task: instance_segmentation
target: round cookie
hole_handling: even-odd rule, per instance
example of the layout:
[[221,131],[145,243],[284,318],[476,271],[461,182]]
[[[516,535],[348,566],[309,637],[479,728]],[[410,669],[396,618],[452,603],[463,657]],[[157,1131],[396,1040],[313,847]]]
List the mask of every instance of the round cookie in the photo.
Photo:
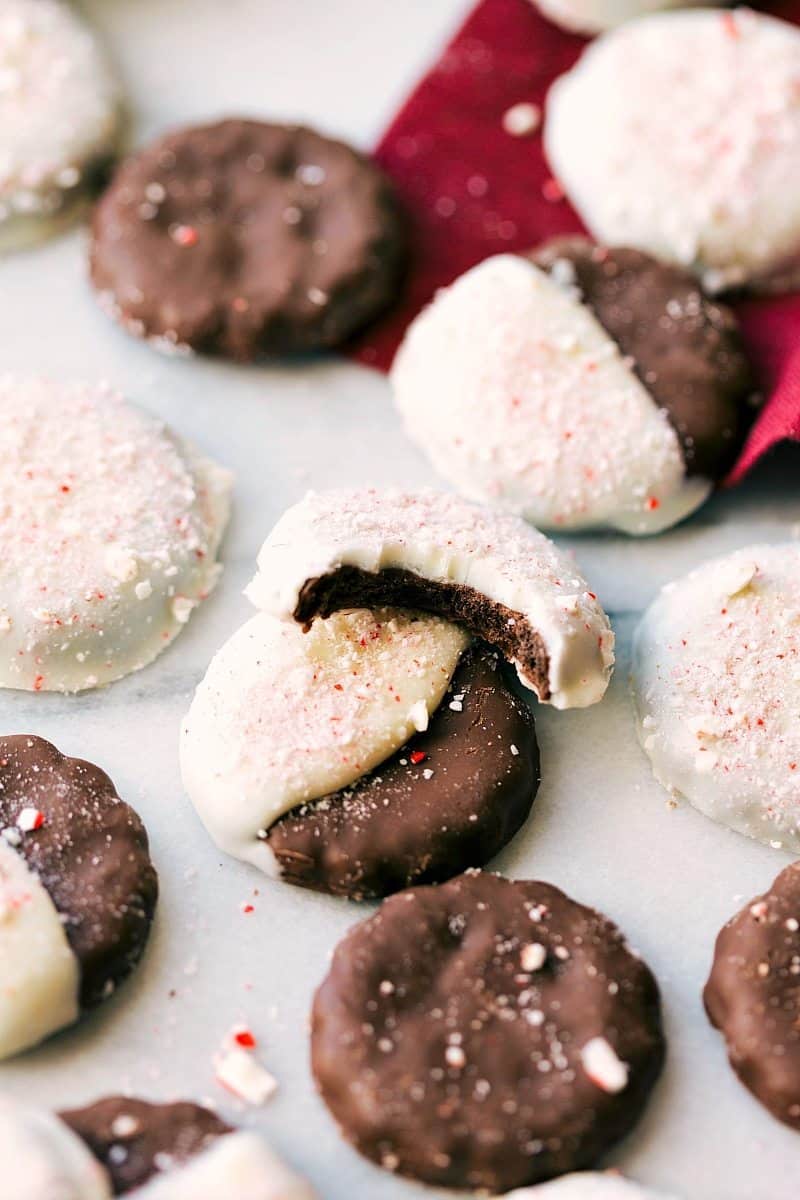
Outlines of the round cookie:
[[356,899],[386,895],[412,883],[437,881],[488,861],[507,844],[527,818],[539,784],[539,756],[532,713],[504,684],[495,656],[484,646],[465,651],[468,639],[459,629],[436,618],[362,609],[315,621],[307,635],[298,625],[260,613],[238,631],[216,655],[183,723],[180,752],[183,783],[208,831],[220,849],[290,882]]
[[702,10],[644,16],[602,37],[588,47],[574,68],[558,79],[549,92],[544,139],[550,165],[588,229],[600,243],[629,245],[696,271],[710,291],[745,286],[761,290],[788,290],[800,281],[800,194],[795,184],[800,164],[800,106],[797,101],[800,53],[800,30],[789,23],[744,9],[733,11]]
[[336,949],[329,975],[316,994],[312,1017],[312,1067],[321,1095],[354,1148],[386,1168],[434,1185],[504,1190],[538,1182],[594,1162],[635,1124],[661,1068],[664,1052],[657,984],[647,967],[629,951],[620,932],[604,917],[544,883],[511,881],[475,872],[435,888],[415,888],[385,901],[375,915],[353,928]]
[[725,1037],[730,1063],[741,1081],[776,1118],[800,1132],[800,1029],[798,1025],[800,982],[800,863],[794,863],[780,873],[768,892],[752,901],[724,926],[717,938],[712,968],[704,992],[704,1002],[710,1021]]
[[645,614],[634,640],[633,676],[639,735],[657,778],[675,798],[685,799],[712,819],[756,839],[795,852],[800,851],[800,733],[796,701],[800,668],[800,545],[751,546],[702,565],[686,577],[666,587]]
[[119,132],[120,110],[117,86],[95,37],[68,5],[56,0],[4,0],[0,8],[0,250],[18,247],[49,231],[74,211],[79,200],[85,199],[113,153]]
[[482,262],[442,292],[410,326],[391,371],[394,396],[409,436],[426,452],[442,475],[468,496],[510,510],[543,527],[562,531],[612,527],[633,534],[653,534],[678,522],[704,502],[714,482],[725,475],[741,445],[751,412],[752,379],[735,320],[731,312],[707,301],[691,275],[632,250],[598,248],[582,238],[558,239],[523,258],[504,254]]
[[316,1200],[312,1187],[288,1168],[255,1132],[232,1129],[209,1110],[190,1102],[155,1104],[127,1097],[107,1097],[85,1108],[61,1112],[61,1121],[78,1135],[108,1172],[114,1195],[134,1194],[137,1200],[208,1200],[229,1195],[237,1200]]
[[0,960],[4,985],[0,999],[0,1058],[19,1052],[71,1023],[109,997],[136,967],[147,941],[157,899],[157,877],[149,856],[147,834],[137,814],[119,798],[108,775],[92,764],[63,756],[53,745],[33,735],[0,737]]
[[148,664],[179,634],[195,608],[211,591],[221,570],[215,558],[229,514],[232,476],[171,433],[160,421],[131,406],[109,386],[50,382],[42,379],[0,377],[0,687],[75,692],[108,683]]
[[103,305],[131,332],[166,346],[180,346],[248,361],[261,355],[303,352],[340,345],[376,315],[396,296],[406,252],[403,225],[391,183],[375,165],[351,148],[302,127],[274,125],[245,120],[229,120],[172,132],[123,164],[95,210],[90,273]]
[[677,7],[686,8],[699,5],[701,0],[687,4],[680,0],[532,0],[542,13],[555,24],[571,32],[592,35],[611,29],[625,22],[650,12]]
[[506,1200],[671,1200],[662,1192],[657,1193],[615,1173],[582,1172],[565,1176],[536,1188],[519,1190],[509,1193]]
[[603,698],[614,665],[614,636],[604,612],[570,557],[518,517],[475,506],[455,496],[428,490],[417,492],[341,489],[309,494],[282,516],[260,550],[257,573],[246,592],[256,607],[281,618],[309,626],[313,618],[349,608],[398,607],[436,614],[459,624],[494,647],[515,666],[521,682],[554,708],[585,707]]
[[0,1095],[0,1152],[3,1164],[3,1193],[12,1200],[111,1200],[112,1192],[106,1172],[75,1134],[53,1114]]

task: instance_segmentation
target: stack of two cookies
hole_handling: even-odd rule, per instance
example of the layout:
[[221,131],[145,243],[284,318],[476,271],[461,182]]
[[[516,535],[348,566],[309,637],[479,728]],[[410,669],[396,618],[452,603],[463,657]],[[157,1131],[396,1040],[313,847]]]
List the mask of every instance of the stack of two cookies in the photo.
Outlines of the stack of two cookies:
[[635,1123],[662,1065],[664,1046],[656,981],[610,920],[545,883],[513,882],[478,871],[524,824],[539,785],[539,758],[532,714],[518,686],[559,709],[589,705],[603,698],[613,666],[613,635],[605,612],[570,558],[523,520],[435,492],[340,491],[311,495],[284,515],[264,544],[248,595],[260,611],[216,654],[181,730],[183,782],[208,830],[221,849],[288,881],[355,899],[392,896],[345,938],[314,1001],[311,1062],[321,1094],[349,1141],[380,1166],[433,1184],[503,1191],[591,1165]]

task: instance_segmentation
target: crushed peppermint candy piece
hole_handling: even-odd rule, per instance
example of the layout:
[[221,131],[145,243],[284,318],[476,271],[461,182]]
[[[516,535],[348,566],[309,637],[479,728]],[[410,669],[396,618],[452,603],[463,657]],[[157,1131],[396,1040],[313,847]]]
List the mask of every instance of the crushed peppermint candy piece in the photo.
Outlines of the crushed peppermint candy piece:
[[45,821],[44,814],[38,809],[31,807],[24,807],[18,815],[16,822],[17,828],[23,832],[31,832],[37,830],[42,827]]
[[627,1086],[629,1075],[628,1066],[619,1059],[614,1049],[604,1037],[594,1037],[581,1048],[580,1055],[584,1071],[590,1080],[600,1089],[611,1094],[621,1092]]
[[535,103],[521,102],[511,106],[504,114],[502,120],[503,129],[510,135],[516,137],[522,137],[531,136],[540,128],[542,117],[541,109]]
[[224,1050],[214,1058],[215,1077],[218,1083],[247,1104],[258,1106],[265,1104],[277,1091],[277,1081],[257,1060],[250,1049],[240,1044],[236,1044]]
[[522,947],[521,956],[521,963],[522,967],[525,972],[535,972],[541,969],[547,961],[547,949],[540,943],[531,943]]

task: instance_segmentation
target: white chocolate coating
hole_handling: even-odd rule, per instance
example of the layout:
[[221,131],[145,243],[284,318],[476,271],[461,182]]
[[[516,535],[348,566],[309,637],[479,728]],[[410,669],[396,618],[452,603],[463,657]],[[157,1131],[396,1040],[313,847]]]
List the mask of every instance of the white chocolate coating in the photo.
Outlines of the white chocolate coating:
[[400,748],[416,730],[423,729],[443,698],[468,639],[459,628],[436,618],[386,612],[355,611],[316,621],[306,635],[298,625],[261,613],[250,620],[218,651],[198,689],[182,730],[180,753],[184,786],[209,833],[221,849],[272,874],[276,871],[272,850],[257,836],[292,808],[350,786]]
[[80,968],[66,938],[62,921],[48,893],[22,857],[0,835],[0,1058],[6,1058],[38,1043],[51,1034],[75,1022],[79,1015]]
[[744,9],[734,11],[702,10],[646,16],[600,38],[586,50],[576,66],[554,83],[548,97],[545,146],[551,166],[589,229],[605,245],[629,245],[696,270],[711,291],[746,283],[765,289],[792,288],[800,279],[800,32],[788,23]]
[[669,420],[576,291],[521,257],[504,254],[482,262],[441,293],[410,325],[390,373],[395,399],[410,437],[428,454],[439,472],[464,494],[514,512],[546,529],[575,530],[610,527],[632,534],[653,534],[684,518],[708,497],[710,482],[687,476],[679,440]]
[[[519,517],[476,506],[454,495],[427,490],[409,494],[394,489],[353,491],[343,489],[310,494],[283,515],[263,545],[258,558],[258,572],[246,591],[254,605],[283,619],[291,619],[304,583],[347,564],[373,573],[385,568],[402,568],[433,581],[468,585],[489,599],[520,613],[541,636],[549,657],[549,701],[555,708],[582,707],[599,701],[605,693],[614,663],[614,637],[605,613],[571,558]],[[516,665],[523,685],[536,689]]]
[[220,570],[215,557],[229,515],[231,476],[178,439],[156,419],[127,404],[122,397],[104,385],[61,384],[0,376],[0,687],[72,692],[105,684],[147,664],[180,632],[195,606],[213,589]]
[[135,1200],[222,1200],[224,1196],[237,1200],[316,1200],[316,1193],[309,1184],[286,1165],[258,1134],[248,1131],[237,1131],[214,1140],[211,1145],[183,1165],[157,1176],[132,1194]]
[[569,31],[588,35],[601,33],[647,13],[674,8],[698,7],[702,0],[686,3],[682,0],[532,0],[550,21]]
[[111,1200],[112,1190],[106,1172],[77,1135],[54,1114],[22,1104],[10,1098],[0,1096],[0,1160],[2,1164],[2,1194],[9,1200]]
[[507,1194],[506,1200],[671,1200],[663,1192],[655,1192],[621,1176],[596,1172],[582,1172],[570,1174],[536,1187],[520,1189]]
[[800,722],[797,715],[800,692],[800,544],[793,544],[750,547],[704,564],[682,580],[666,586],[645,615],[637,632],[634,654],[634,683],[639,735],[657,778],[675,797],[684,798],[709,817],[746,835],[800,853]]
[[84,193],[86,170],[113,150],[120,122],[118,88],[94,36],[69,6],[57,0],[4,0],[0,6],[0,249],[25,242],[47,229],[47,224]]

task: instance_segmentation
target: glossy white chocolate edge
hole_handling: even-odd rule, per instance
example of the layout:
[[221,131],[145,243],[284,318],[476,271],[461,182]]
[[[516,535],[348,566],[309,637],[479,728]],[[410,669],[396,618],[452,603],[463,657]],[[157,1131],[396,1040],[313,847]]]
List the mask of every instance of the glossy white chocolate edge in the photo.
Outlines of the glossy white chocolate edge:
[[569,31],[589,35],[594,35],[616,27],[630,20],[648,13],[675,8],[687,8],[701,6],[702,0],[687,3],[682,0],[533,0],[536,6],[552,22]]
[[[257,608],[291,621],[304,583],[347,564],[374,573],[386,568],[402,568],[433,581],[467,585],[489,599],[522,615],[541,636],[549,659],[549,701],[555,708],[584,707],[603,697],[614,665],[614,636],[605,613],[570,556],[555,546],[548,538],[516,516],[475,505],[452,494],[426,490],[410,494],[396,490],[341,490],[311,493],[284,513],[258,553],[258,572],[245,592]],[[515,662],[523,685],[536,689]]]
[[86,191],[86,171],[113,151],[120,127],[120,100],[117,84],[94,34],[68,5],[55,0],[4,0],[0,7],[0,249],[14,248],[52,230]]
[[592,42],[573,69],[554,82],[548,97],[544,141],[549,164],[590,231],[603,244],[632,246],[695,270],[711,292],[745,283],[768,290],[788,288],[800,281],[800,189],[796,186],[800,160],[800,31],[789,23],[747,10],[704,9],[644,16]]
[[685,799],[707,816],[744,834],[788,851],[800,853],[800,723],[797,716],[800,693],[800,543],[752,546],[703,564],[688,576],[666,587],[646,612],[637,631],[634,644],[633,679],[638,734],[657,778],[675,797]]
[[74,1023],[79,1016],[80,967],[66,937],[62,920],[45,888],[20,854],[0,835],[0,1058],[5,1058],[37,1044],[56,1031]]
[[484,261],[442,292],[410,325],[390,373],[394,396],[407,432],[449,482],[468,497],[515,512],[542,528],[559,531],[613,528],[632,534],[653,534],[685,518],[708,498],[710,481],[688,477],[678,435],[619,349],[580,297],[568,269],[561,284],[558,269],[549,274],[521,257],[503,254]]
[[106,684],[148,664],[176,637],[198,604],[212,591],[221,570],[215,558],[230,512],[231,475],[176,436],[156,418],[132,406],[107,384],[63,383],[0,375],[0,687],[73,692]]
[[506,1196],[504,1200],[672,1200],[664,1193],[654,1191],[616,1174],[593,1172],[581,1172],[567,1175],[542,1185],[513,1191]]
[[207,830],[221,849],[274,875],[274,856],[262,836],[278,818],[295,807],[346,788],[391,756],[417,731],[424,729],[440,704],[468,640],[461,629],[437,618],[384,611],[358,610],[315,621],[307,634],[296,624],[259,612],[217,652],[198,688],[181,731],[180,755],[183,784]]
[[0,1095],[0,1161],[2,1165],[2,1195],[9,1200],[109,1200],[113,1195],[107,1173],[78,1136],[55,1115],[47,1111],[23,1104],[10,1097]]
[[131,1200],[222,1200],[224,1196],[237,1200],[316,1200],[316,1193],[310,1184],[288,1167],[257,1133],[240,1130],[216,1139],[206,1148],[183,1165],[157,1176],[143,1187],[131,1193]]

